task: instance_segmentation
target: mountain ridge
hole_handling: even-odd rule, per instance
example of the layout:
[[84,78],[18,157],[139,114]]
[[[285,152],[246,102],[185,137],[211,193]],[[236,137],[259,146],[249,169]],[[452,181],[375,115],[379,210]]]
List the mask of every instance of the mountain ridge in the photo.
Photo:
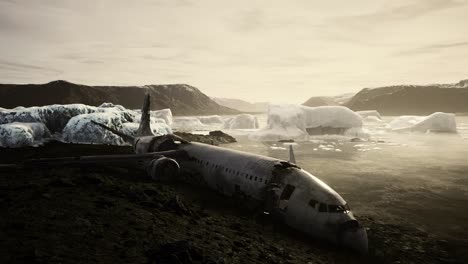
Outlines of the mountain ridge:
[[211,99],[215,101],[217,103],[224,106],[238,110],[244,112],[259,113],[263,113],[268,111],[268,107],[269,103],[267,102],[254,102],[254,103],[246,101],[241,99],[227,98],[212,97]]
[[425,115],[437,112],[468,113],[468,80],[462,80],[457,83],[451,84],[410,85],[397,85],[373,88],[365,88],[360,91],[347,102],[344,105],[355,111],[368,110],[376,110],[385,115]]
[[13,108],[17,106],[36,106],[56,104],[66,104],[79,103],[97,106],[105,102],[111,102],[115,104],[120,104],[127,108],[136,109],[140,109],[145,93],[151,94],[151,102],[152,110],[157,110],[166,108],[170,108],[174,115],[201,115],[224,114],[237,114],[239,111],[218,104],[197,88],[186,84],[167,84],[159,85],[155,84],[139,86],[91,86],[69,82],[64,80],[56,80],[43,84],[0,84],[0,107],[9,108]]

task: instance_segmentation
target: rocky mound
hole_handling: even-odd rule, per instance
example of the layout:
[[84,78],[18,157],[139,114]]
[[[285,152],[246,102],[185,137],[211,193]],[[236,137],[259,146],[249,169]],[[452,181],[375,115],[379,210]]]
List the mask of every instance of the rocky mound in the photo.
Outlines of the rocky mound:
[[269,103],[267,102],[257,102],[253,103],[238,99],[226,98],[212,98],[214,101],[221,105],[234,109],[244,112],[257,113],[263,113],[268,111],[268,107]]
[[22,85],[14,84],[0,84],[0,106],[4,108],[13,108],[17,106],[39,106],[57,104],[72,104],[76,103],[97,106],[105,102],[110,102],[121,105],[130,109],[140,109],[145,94],[150,92],[152,110],[157,110],[170,108],[174,115],[199,115],[222,114],[236,114],[238,111],[218,104],[212,100],[198,89],[192,86],[184,84],[158,85],[132,86],[90,86],[71,83],[66,81],[59,80],[43,84],[26,84]]
[[358,93],[348,102],[344,105],[356,111],[361,110],[376,110],[384,115],[427,115],[435,112],[464,113],[468,112],[468,81],[465,80],[455,84],[431,85],[404,85],[383,87],[371,89],[365,88]]
[[312,107],[323,106],[337,106],[342,105],[350,100],[354,94],[355,93],[348,93],[344,94],[335,96],[315,96],[310,98],[305,102],[301,105]]

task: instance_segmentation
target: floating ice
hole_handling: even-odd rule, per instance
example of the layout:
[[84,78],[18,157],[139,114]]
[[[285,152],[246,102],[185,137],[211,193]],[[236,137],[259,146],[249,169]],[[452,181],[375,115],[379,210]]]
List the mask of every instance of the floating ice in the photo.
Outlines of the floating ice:
[[211,115],[213,116],[199,116],[198,119],[199,119],[201,123],[206,124],[223,124],[224,122],[222,118],[220,116],[216,115]]
[[12,148],[28,146],[34,145],[37,142],[44,138],[50,137],[50,133],[43,123],[21,123],[15,122],[13,123],[0,125],[0,147],[8,147]]
[[121,145],[125,143],[122,138],[92,123],[91,120],[101,123],[111,128],[118,130],[122,129],[122,121],[119,115],[112,112],[106,113],[95,113],[79,115],[71,118],[63,130],[62,136],[64,141],[74,143],[82,143],[105,144]]
[[[172,133],[172,129],[164,122],[151,122],[150,125],[153,134],[157,136],[160,135],[170,134]],[[124,134],[132,136],[136,136],[136,133],[139,127],[139,123],[123,123],[120,132],[124,133]]]
[[249,114],[242,114],[235,116],[225,121],[224,128],[229,129],[255,129],[259,128],[257,117],[253,115]]
[[388,124],[387,128],[393,131],[402,132],[441,132],[456,133],[457,131],[455,115],[450,113],[437,112],[425,117],[423,116],[401,116],[395,119]]
[[174,130],[188,132],[196,130],[203,130],[207,127],[197,118],[195,117],[176,117],[173,119],[173,123],[172,127]]
[[268,115],[267,127],[251,135],[250,138],[254,140],[269,141],[274,141],[290,139],[301,140],[308,140],[309,134],[344,134],[348,130],[352,128],[359,129],[362,127],[362,118],[357,114],[348,108],[341,106],[330,106],[310,107],[295,105],[270,105]]
[[78,115],[100,112],[112,112],[117,113],[123,122],[127,121],[128,122],[133,121],[135,113],[133,111],[125,109],[123,106],[110,104],[111,103],[105,103],[98,107],[90,106],[82,104],[52,105],[37,107],[19,107],[9,110],[0,111],[0,124],[4,124],[16,122],[30,123],[31,122],[38,122],[42,123],[52,132],[61,132],[71,118]]
[[[152,117],[160,119],[163,119],[168,126],[172,126],[173,122],[173,117],[172,113],[170,109],[161,109],[163,110],[151,111],[151,117]],[[137,119],[138,121],[141,119]]]
[[368,110],[364,111],[356,111],[356,113],[360,115],[363,119],[366,119],[368,117],[374,117],[380,120],[382,119],[380,113],[376,110]]
[[368,117],[363,118],[363,122],[368,123],[382,123],[383,121],[376,116],[366,116]]
[[[134,135],[139,126],[138,122],[141,116],[140,111],[129,110],[120,105],[115,105],[111,103],[104,103],[97,107],[80,104],[58,105],[53,105],[37,107],[17,107],[13,109],[0,109],[0,124],[2,124],[2,131],[1,146],[23,146],[35,144],[36,141],[45,136],[50,136],[50,131],[56,133],[66,142],[83,143],[114,144],[119,145],[124,143],[123,139],[91,123],[91,120],[103,123],[114,129],[120,130],[130,135]],[[152,130],[155,135],[173,133],[170,127],[173,121],[172,114],[170,109],[162,109],[164,110],[152,111],[150,120]],[[11,138],[16,136],[16,140]],[[47,131],[43,133],[40,131]]]

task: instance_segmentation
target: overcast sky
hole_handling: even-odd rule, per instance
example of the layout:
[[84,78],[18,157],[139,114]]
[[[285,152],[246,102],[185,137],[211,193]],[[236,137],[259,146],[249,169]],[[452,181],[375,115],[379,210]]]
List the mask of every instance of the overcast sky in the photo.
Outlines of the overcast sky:
[[57,79],[92,85],[133,85],[175,83],[186,83],[197,87],[210,96],[246,99],[250,101],[265,101],[302,103],[312,96],[337,94],[357,91],[362,88],[396,84],[452,83],[468,77],[468,0],[376,0],[278,1],[164,0],[125,1],[121,0],[54,0],[32,1],[0,0],[0,83],[42,83]]

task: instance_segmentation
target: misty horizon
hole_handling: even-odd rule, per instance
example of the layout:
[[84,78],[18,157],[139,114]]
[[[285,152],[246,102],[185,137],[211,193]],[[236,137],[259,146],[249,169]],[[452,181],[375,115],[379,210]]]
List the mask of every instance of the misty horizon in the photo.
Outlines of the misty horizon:
[[468,54],[468,39],[459,31],[467,22],[468,2],[463,0],[365,1],[339,1],[312,3],[305,1],[272,4],[265,1],[250,1],[246,4],[215,1],[144,1],[130,4],[124,1],[101,1],[97,2],[51,1],[36,2],[8,0],[0,0],[1,35],[0,83],[44,83],[60,79],[87,85],[137,85],[182,83],[194,86],[213,97],[242,99],[251,102],[259,101],[302,103],[312,96],[327,96],[355,92],[367,88],[405,84],[424,85],[438,83],[453,83],[467,78],[464,61]]

